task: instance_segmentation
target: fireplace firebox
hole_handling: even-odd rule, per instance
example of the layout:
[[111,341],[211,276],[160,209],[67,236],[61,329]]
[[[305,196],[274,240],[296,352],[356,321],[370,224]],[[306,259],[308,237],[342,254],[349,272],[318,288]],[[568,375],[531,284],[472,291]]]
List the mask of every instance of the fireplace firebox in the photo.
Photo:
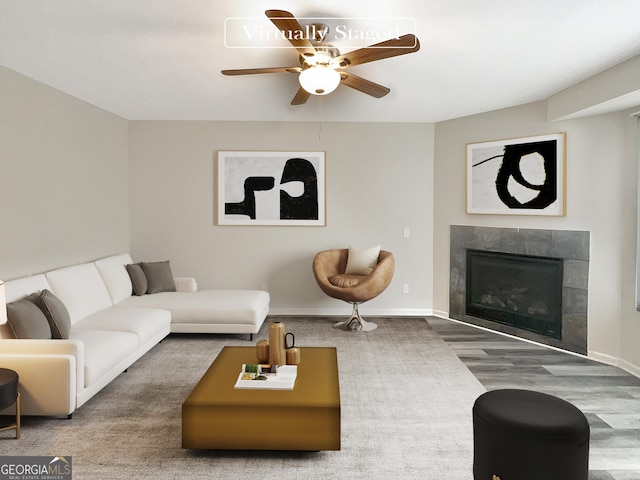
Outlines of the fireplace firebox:
[[468,249],[466,256],[466,314],[557,339],[562,339],[562,321],[563,259]]

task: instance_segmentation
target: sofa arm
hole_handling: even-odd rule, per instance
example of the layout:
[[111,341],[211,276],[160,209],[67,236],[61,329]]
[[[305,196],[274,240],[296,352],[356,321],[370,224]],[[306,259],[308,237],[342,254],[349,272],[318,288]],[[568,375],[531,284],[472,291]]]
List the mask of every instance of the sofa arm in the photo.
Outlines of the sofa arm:
[[176,286],[176,291],[181,292],[197,292],[197,284],[195,278],[189,277],[174,277],[174,281]]
[[84,345],[80,342],[76,340],[42,340],[20,339],[0,339],[0,356],[6,354],[32,354],[36,355],[47,354],[66,354],[76,356],[84,351]]
[[[76,387],[77,383],[76,370],[76,358],[71,355],[50,354],[36,355],[7,354],[3,352],[0,356],[0,365],[18,372],[19,378],[19,389],[21,396],[21,415],[28,415],[66,416],[72,413],[76,407]],[[0,414],[12,414],[15,410],[15,404],[1,412]]]
[[3,365],[3,358],[8,355],[19,355],[25,358],[32,357],[36,358],[45,366],[47,356],[69,356],[74,358],[74,370],[73,375],[75,379],[73,388],[75,392],[81,392],[84,388],[84,345],[81,341],[69,339],[67,340],[41,340],[19,339],[0,339],[0,365]]

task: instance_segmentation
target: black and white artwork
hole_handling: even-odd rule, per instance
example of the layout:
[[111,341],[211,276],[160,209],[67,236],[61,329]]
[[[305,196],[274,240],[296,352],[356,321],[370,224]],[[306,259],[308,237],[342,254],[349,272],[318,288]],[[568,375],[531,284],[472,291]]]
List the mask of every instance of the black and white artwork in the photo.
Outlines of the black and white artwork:
[[565,133],[557,133],[523,138],[467,144],[467,214],[497,214],[565,216]]
[[218,156],[218,196],[217,217],[219,225],[280,225],[321,226],[325,225],[325,201],[324,152],[261,152],[219,151]]

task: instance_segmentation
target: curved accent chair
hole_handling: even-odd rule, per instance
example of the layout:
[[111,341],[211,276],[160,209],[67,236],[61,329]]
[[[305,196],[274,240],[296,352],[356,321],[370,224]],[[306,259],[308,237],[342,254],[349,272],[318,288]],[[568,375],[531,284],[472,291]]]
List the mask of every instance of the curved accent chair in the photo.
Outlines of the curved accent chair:
[[313,260],[313,273],[320,288],[326,295],[352,304],[353,308],[351,316],[348,320],[336,323],[333,327],[351,331],[370,331],[378,328],[376,324],[363,320],[358,311],[359,304],[374,298],[383,292],[389,284],[393,276],[395,265],[394,257],[391,252],[380,250],[377,261],[368,274],[362,274],[346,273],[349,250],[345,249],[326,250],[318,253]]

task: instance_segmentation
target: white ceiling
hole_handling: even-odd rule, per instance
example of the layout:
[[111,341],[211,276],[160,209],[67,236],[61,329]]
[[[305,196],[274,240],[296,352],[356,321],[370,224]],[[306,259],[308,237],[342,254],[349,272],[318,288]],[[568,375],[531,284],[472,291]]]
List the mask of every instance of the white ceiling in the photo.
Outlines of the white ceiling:
[[[640,53],[640,0],[325,0],[234,0],[0,0],[0,64],[128,119],[162,120],[351,121],[433,122],[545,99],[572,85]],[[288,105],[298,87],[295,73],[226,77],[219,70],[298,65],[294,48],[242,49],[225,47],[225,19],[235,16],[263,20],[265,28],[273,26],[264,15],[266,9],[284,9],[299,17],[329,17],[348,25],[348,18],[415,19],[421,46],[420,52],[353,67],[353,73],[391,88],[390,94],[379,100],[343,86],[327,97],[313,97],[303,106]]]

